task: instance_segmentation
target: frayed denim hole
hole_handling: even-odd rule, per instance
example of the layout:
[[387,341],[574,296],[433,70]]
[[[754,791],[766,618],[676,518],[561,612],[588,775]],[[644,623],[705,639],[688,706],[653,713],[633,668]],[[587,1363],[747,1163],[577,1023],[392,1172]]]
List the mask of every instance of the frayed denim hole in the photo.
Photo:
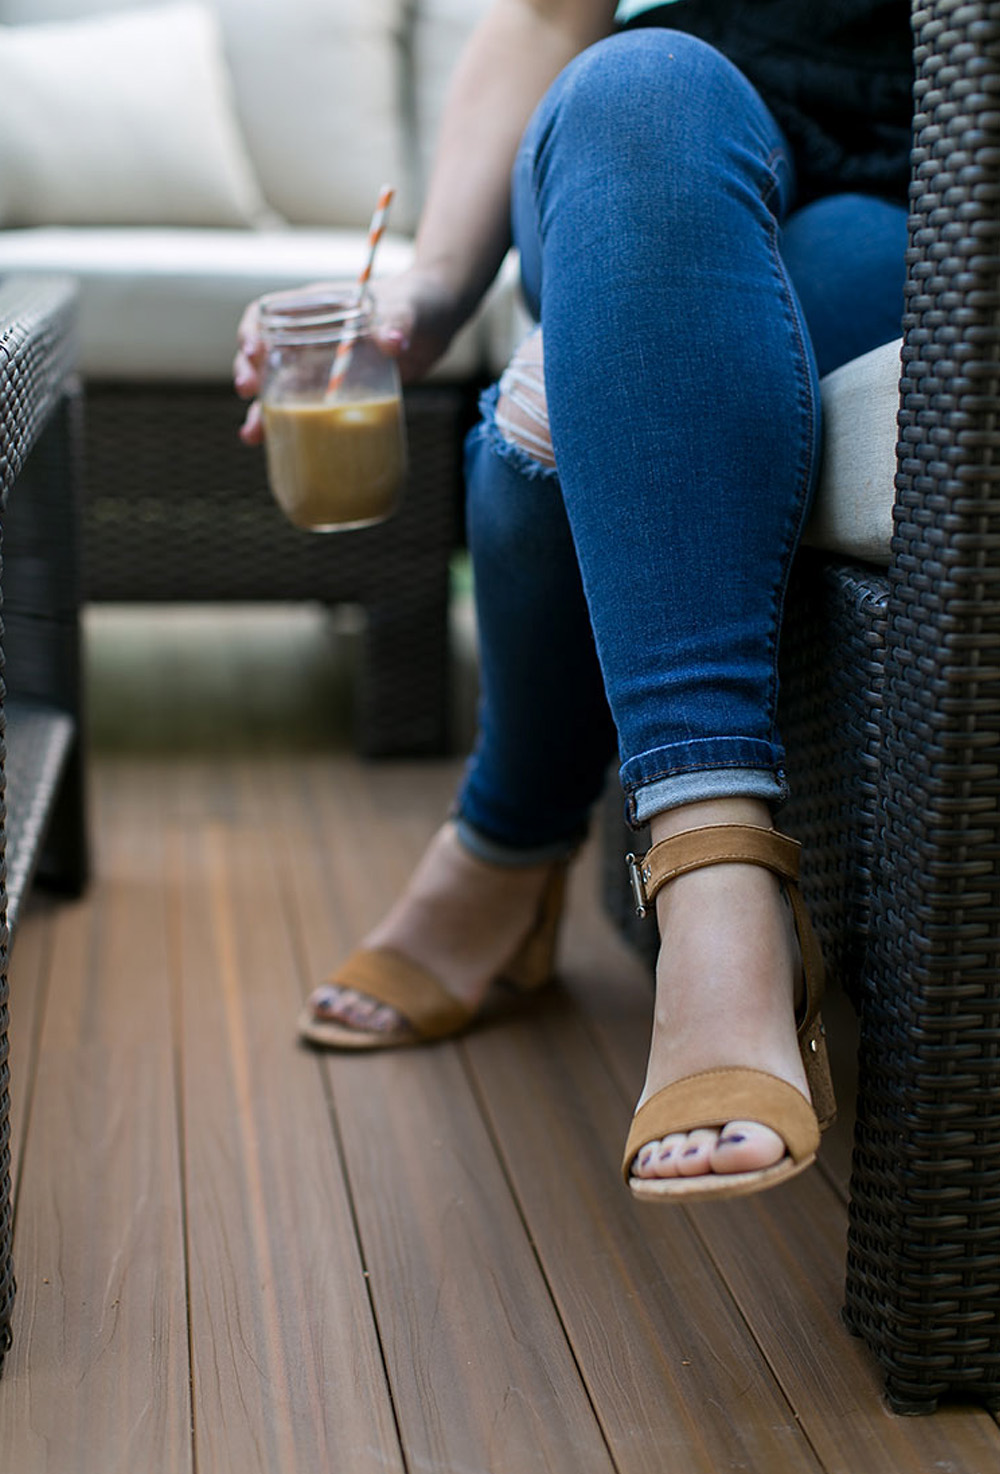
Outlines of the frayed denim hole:
[[480,423],[470,434],[483,438],[489,449],[529,481],[541,481],[558,484],[558,473],[555,467],[545,465],[535,459],[522,447],[509,440],[501,431],[496,422],[496,408],[499,390],[495,384],[481,396],[479,406],[482,418]]

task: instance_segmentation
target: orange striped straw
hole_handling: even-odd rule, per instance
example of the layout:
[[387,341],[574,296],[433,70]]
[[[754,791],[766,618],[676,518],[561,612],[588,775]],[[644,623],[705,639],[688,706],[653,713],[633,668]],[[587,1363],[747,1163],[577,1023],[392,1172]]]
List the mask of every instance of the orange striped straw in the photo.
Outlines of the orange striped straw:
[[[361,306],[372,272],[376,250],[384,232],[388,210],[395,193],[394,186],[383,185],[369,227],[366,259],[358,279],[357,306]],[[327,387],[328,396],[336,394],[342,385],[350,363],[355,337],[354,333],[347,333],[338,346]]]

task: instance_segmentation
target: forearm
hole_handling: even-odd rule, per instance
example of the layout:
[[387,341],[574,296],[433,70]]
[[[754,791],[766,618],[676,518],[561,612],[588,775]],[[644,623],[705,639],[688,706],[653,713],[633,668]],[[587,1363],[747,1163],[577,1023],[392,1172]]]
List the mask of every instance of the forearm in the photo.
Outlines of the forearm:
[[[511,169],[520,138],[532,111],[556,76],[576,54],[611,31],[616,0],[497,0],[473,36],[456,71],[442,125],[435,164],[418,233],[413,267],[408,272],[376,282],[377,331],[381,347],[398,359],[404,382],[420,379],[439,358],[492,281],[509,243],[509,198]],[[234,376],[239,394],[249,400],[259,393],[264,356],[254,303],[241,320]],[[241,433],[246,443],[258,443],[262,437],[258,405],[252,404]]]
[[442,124],[435,162],[417,238],[416,266],[449,287],[461,305],[462,317],[470,313],[494,276],[509,243],[509,196],[511,167],[525,124],[549,85],[573,56],[611,30],[615,0],[498,0],[471,40],[456,71]]

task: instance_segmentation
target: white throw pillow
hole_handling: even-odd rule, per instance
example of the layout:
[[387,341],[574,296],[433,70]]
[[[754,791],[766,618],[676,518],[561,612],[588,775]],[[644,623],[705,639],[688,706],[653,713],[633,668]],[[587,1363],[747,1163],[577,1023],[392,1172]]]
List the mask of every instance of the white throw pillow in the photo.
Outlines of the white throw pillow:
[[0,141],[0,226],[133,224],[247,226],[264,218],[267,208],[249,160],[231,104],[230,87],[215,12],[194,0],[179,0],[175,4],[38,25],[0,26],[0,75],[4,104]]
[[240,117],[265,197],[281,216],[297,226],[367,227],[384,182],[398,189],[389,219],[392,230],[407,232],[416,219],[401,109],[407,9],[413,0],[214,0],[224,31]]
[[[408,84],[409,18],[416,0],[206,0],[220,23],[236,113],[257,180],[269,205],[291,224],[340,227],[367,227],[381,185],[387,181],[398,187],[391,215],[391,228],[407,232],[416,222],[413,119],[402,115],[401,97]],[[63,21],[114,9],[119,15],[133,13],[150,0],[0,0],[0,23]]]

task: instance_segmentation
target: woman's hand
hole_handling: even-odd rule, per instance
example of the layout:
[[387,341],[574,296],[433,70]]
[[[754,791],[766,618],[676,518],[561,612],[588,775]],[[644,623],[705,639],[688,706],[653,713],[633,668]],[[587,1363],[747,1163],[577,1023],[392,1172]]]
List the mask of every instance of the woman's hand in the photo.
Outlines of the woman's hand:
[[401,378],[404,383],[411,383],[425,376],[446,350],[467,316],[467,310],[457,294],[441,276],[414,267],[396,277],[373,281],[371,288],[375,303],[375,338],[384,352],[398,359]]
[[[375,302],[374,335],[383,352],[398,360],[403,383],[413,382],[425,375],[446,349],[465,316],[457,295],[442,281],[430,273],[412,269],[398,276],[372,282],[369,287]],[[244,311],[237,331],[238,345],[233,367],[234,386],[239,397],[251,401],[239,435],[246,445],[258,445],[264,439],[259,397],[266,355],[259,327],[258,303],[254,301]],[[322,288],[318,282],[305,290]]]
[[243,399],[251,401],[239,433],[242,440],[248,445],[257,445],[263,442],[263,424],[258,395],[260,390],[266,354],[260,334],[258,304],[256,300],[249,304],[242,315],[237,331],[237,350],[233,365],[233,377],[235,392]]

